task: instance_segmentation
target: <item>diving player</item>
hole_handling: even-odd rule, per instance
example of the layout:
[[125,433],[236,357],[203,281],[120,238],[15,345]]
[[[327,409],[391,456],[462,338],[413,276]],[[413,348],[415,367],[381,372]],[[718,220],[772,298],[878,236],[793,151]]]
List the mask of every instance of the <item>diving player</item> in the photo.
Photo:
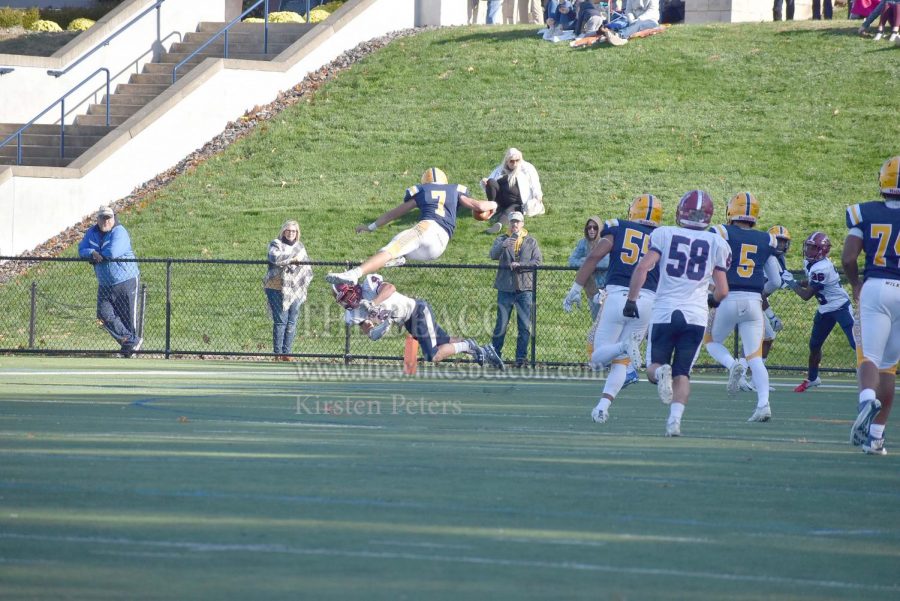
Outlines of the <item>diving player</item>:
[[752,372],[752,380],[758,396],[757,407],[748,422],[766,422],[772,417],[769,402],[769,376],[762,358],[762,347],[765,319],[762,306],[762,297],[776,290],[781,284],[780,266],[776,257],[777,242],[775,236],[753,229],[758,220],[759,202],[750,192],[735,194],[726,207],[727,225],[716,225],[710,229],[727,241],[731,251],[732,261],[727,273],[729,293],[716,309],[712,325],[705,340],[707,352],[729,371],[728,390],[730,394],[736,393],[746,370],[744,364],[733,357],[723,343],[736,326],[743,346],[744,356]]
[[459,204],[476,212],[490,212],[498,209],[494,201],[483,201],[470,198],[467,187],[456,184],[449,184],[446,174],[438,168],[430,168],[422,175],[421,184],[406,189],[404,200],[400,205],[383,214],[370,224],[357,226],[356,233],[371,232],[397,219],[415,208],[420,210],[420,219],[415,226],[399,233],[385,246],[357,267],[340,273],[328,273],[325,280],[333,284],[343,283],[354,284],[363,276],[373,273],[385,266],[396,266],[404,264],[407,258],[426,261],[436,259],[442,255],[455,229]]
[[480,346],[472,339],[464,339],[448,335],[434,319],[432,308],[427,301],[408,297],[396,291],[396,287],[377,274],[368,274],[361,284],[337,284],[332,286],[332,291],[338,304],[345,308],[345,323],[358,326],[372,341],[381,339],[392,324],[401,325],[418,341],[425,359],[437,363],[457,353],[467,353],[473,356],[476,362],[482,366],[486,358],[490,364],[504,370],[503,362],[490,343]]
[[637,319],[626,319],[622,314],[627,297],[630,280],[635,267],[649,248],[650,233],[659,226],[663,213],[662,203],[653,194],[642,194],[634,199],[629,208],[627,220],[612,219],[605,222],[599,241],[576,274],[575,280],[562,305],[567,312],[580,303],[582,288],[592,276],[596,264],[606,256],[610,257],[606,288],[606,296],[594,330],[591,360],[591,367],[610,366],[601,398],[591,413],[595,423],[605,423],[609,416],[609,407],[621,389],[629,383],[638,380],[636,371],[641,365],[632,363],[631,354],[639,358],[638,346],[646,335],[660,270],[655,268],[649,272],[637,299],[638,307],[643,316]]
[[[900,156],[895,156],[884,163],[880,172],[879,182],[882,200],[848,206],[846,220],[849,231],[843,250],[842,265],[853,290],[853,295],[859,309],[861,342],[857,350],[859,386],[858,415],[851,430],[851,443],[868,454],[885,455],[884,432],[894,398],[897,362],[900,358]],[[864,284],[860,282],[857,261],[860,252],[865,252]]]
[[[676,211],[677,227],[667,226],[656,228],[650,236],[650,249],[639,262],[631,278],[628,296],[623,309],[624,317],[640,318],[639,296],[650,271],[659,265],[659,281],[651,318],[650,341],[647,350],[650,366],[646,369],[650,382],[656,382],[662,403],[671,405],[666,427],[666,436],[681,436],[681,419],[690,394],[690,372],[703,339],[708,319],[708,306],[716,306],[729,292],[726,272],[731,262],[731,251],[724,239],[708,230],[714,211],[713,201],[705,191],[693,190],[683,195]],[[711,281],[715,286],[714,293],[707,293]]]
[[824,343],[836,324],[840,325],[846,336],[851,347],[855,350],[856,346],[852,332],[854,324],[849,296],[841,285],[839,276],[832,262],[828,257],[832,245],[826,234],[816,230],[804,242],[805,269],[808,280],[804,283],[788,280],[792,290],[805,301],[813,297],[817,299],[819,306],[814,318],[809,344],[808,375],[793,391],[803,392],[810,388],[821,385],[821,380],[818,376],[818,369],[822,354],[821,350]]

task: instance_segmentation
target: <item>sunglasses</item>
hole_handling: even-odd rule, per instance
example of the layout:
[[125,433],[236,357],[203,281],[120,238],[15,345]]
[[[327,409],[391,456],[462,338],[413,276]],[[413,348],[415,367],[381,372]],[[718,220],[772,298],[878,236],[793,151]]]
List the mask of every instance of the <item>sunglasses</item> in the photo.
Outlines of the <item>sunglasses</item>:
[[598,226],[594,225],[588,225],[587,228],[589,230],[598,230],[599,228]]

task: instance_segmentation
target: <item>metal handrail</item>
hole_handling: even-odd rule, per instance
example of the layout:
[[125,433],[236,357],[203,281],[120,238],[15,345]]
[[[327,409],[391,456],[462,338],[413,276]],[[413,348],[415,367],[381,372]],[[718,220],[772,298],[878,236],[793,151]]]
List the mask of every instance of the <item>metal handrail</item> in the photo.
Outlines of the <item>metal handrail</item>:
[[61,104],[61,111],[60,126],[61,130],[60,149],[60,158],[64,158],[65,138],[65,99],[75,91],[101,71],[106,73],[106,126],[109,126],[110,118],[110,72],[108,68],[101,67],[88,76],[45,109],[30,121],[15,132],[0,142],[0,149],[14,138],[17,140],[17,156],[16,165],[21,165],[22,159],[22,133],[58,104]]
[[259,6],[264,3],[264,54],[266,54],[268,49],[269,0],[258,0],[253,5],[248,8],[237,17],[227,24],[218,32],[205,42],[173,68],[172,80],[173,84],[177,81],[177,70],[209,45],[220,36],[224,35],[224,58],[228,58],[228,30],[234,25]]
[[66,74],[101,48],[108,45],[110,41],[114,39],[147,14],[154,10],[159,10],[159,7],[167,0],[157,0],[154,5],[149,7],[142,12],[112,34],[100,42],[85,54],[69,66],[62,70],[48,70],[47,74],[58,78],[59,77]]

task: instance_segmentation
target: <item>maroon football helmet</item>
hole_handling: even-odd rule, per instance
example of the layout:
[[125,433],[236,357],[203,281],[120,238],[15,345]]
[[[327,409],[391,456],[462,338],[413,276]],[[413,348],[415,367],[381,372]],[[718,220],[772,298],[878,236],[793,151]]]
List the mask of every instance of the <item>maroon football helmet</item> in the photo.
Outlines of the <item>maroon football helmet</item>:
[[805,241],[803,246],[805,258],[811,262],[815,262],[826,258],[830,252],[831,248],[831,244],[830,240],[824,232],[816,231],[811,234]]
[[332,286],[334,296],[337,302],[346,309],[351,310],[355,309],[359,306],[362,299],[362,287],[358,284],[353,284],[341,283]]
[[707,192],[700,190],[691,190],[683,195],[680,200],[676,210],[676,222],[679,226],[691,229],[703,230],[709,228],[714,211],[714,203],[710,196]]

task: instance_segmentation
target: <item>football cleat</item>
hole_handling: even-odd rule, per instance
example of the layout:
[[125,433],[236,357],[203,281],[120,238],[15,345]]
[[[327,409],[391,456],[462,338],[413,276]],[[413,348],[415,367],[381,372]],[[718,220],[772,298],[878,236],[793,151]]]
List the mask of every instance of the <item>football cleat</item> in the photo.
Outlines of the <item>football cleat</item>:
[[671,366],[667,364],[659,367],[656,372],[657,384],[659,396],[662,403],[668,405],[672,403],[673,399],[672,372]]
[[483,367],[485,360],[485,354],[483,348],[477,344],[477,342],[473,339],[466,339],[465,341],[468,345],[471,353],[476,364]]
[[641,364],[642,359],[640,349],[640,344],[643,336],[639,333],[635,332],[625,341],[625,353],[629,356],[632,369],[636,370],[641,368],[642,362]]
[[807,389],[817,387],[822,384],[821,378],[817,377],[816,379],[812,380],[804,379],[796,388],[795,386],[794,392],[802,393],[806,391]]
[[748,420],[748,422],[767,422],[770,420],[772,415],[770,406],[771,405],[767,404],[762,407],[757,407],[754,412]]
[[727,222],[742,221],[754,224],[757,222],[760,208],[758,200],[749,192],[742,192],[737,194],[728,202],[726,210]]
[[385,263],[384,267],[397,267],[402,266],[406,264],[406,256],[400,256],[389,260]]
[[783,255],[789,251],[791,243],[791,236],[789,230],[783,226],[779,225],[775,225],[768,230],[768,234],[775,236],[777,241],[776,254]]
[[880,171],[879,180],[879,186],[882,195],[895,197],[900,196],[900,154],[887,160],[883,165]]
[[595,423],[602,424],[607,422],[609,418],[609,414],[607,410],[600,409],[599,406],[595,406],[592,411],[591,414],[592,421]]
[[830,252],[831,248],[831,244],[830,240],[826,234],[819,231],[814,232],[805,240],[803,248],[804,257],[811,262],[815,262],[826,258]]
[[655,227],[659,226],[662,218],[663,208],[660,200],[652,194],[646,193],[634,198],[628,210],[628,220]]
[[862,445],[862,451],[867,454],[876,455],[886,455],[887,453],[884,444],[884,438],[873,438],[870,435]]
[[876,399],[874,400],[866,401],[858,405],[858,414],[851,429],[850,440],[852,446],[861,446],[869,437],[868,429],[870,425],[881,409],[881,402]]
[[447,184],[448,180],[447,176],[440,168],[433,167],[426,170],[421,177],[421,183],[424,184],[434,183],[439,184]]
[[739,391],[740,387],[740,381],[745,378],[746,368],[741,361],[735,361],[729,370],[729,377],[727,385],[727,390],[728,394],[733,395]]
[[637,371],[635,370],[633,366],[629,366],[626,372],[626,376],[621,388],[623,389],[631,385],[640,381]]
[[362,299],[362,289],[359,284],[342,282],[333,284],[332,288],[332,292],[338,304],[348,310],[354,310],[360,306]]
[[704,230],[708,228],[711,222],[714,212],[714,204],[712,199],[707,192],[700,190],[691,190],[683,195],[680,200],[676,212],[676,222],[679,226],[691,229]]
[[500,356],[497,352],[493,344],[489,343],[481,347],[480,347],[485,359],[494,367],[501,370],[505,370],[505,365]]
[[751,381],[746,378],[746,376],[741,378],[738,384],[738,390],[745,392],[750,392],[755,391],[755,388]]
[[680,420],[669,418],[666,425],[665,437],[681,437]]
[[339,285],[343,284],[350,285],[356,285],[359,278],[358,272],[355,268],[347,271],[338,273],[329,273],[325,276],[325,280],[332,285]]

